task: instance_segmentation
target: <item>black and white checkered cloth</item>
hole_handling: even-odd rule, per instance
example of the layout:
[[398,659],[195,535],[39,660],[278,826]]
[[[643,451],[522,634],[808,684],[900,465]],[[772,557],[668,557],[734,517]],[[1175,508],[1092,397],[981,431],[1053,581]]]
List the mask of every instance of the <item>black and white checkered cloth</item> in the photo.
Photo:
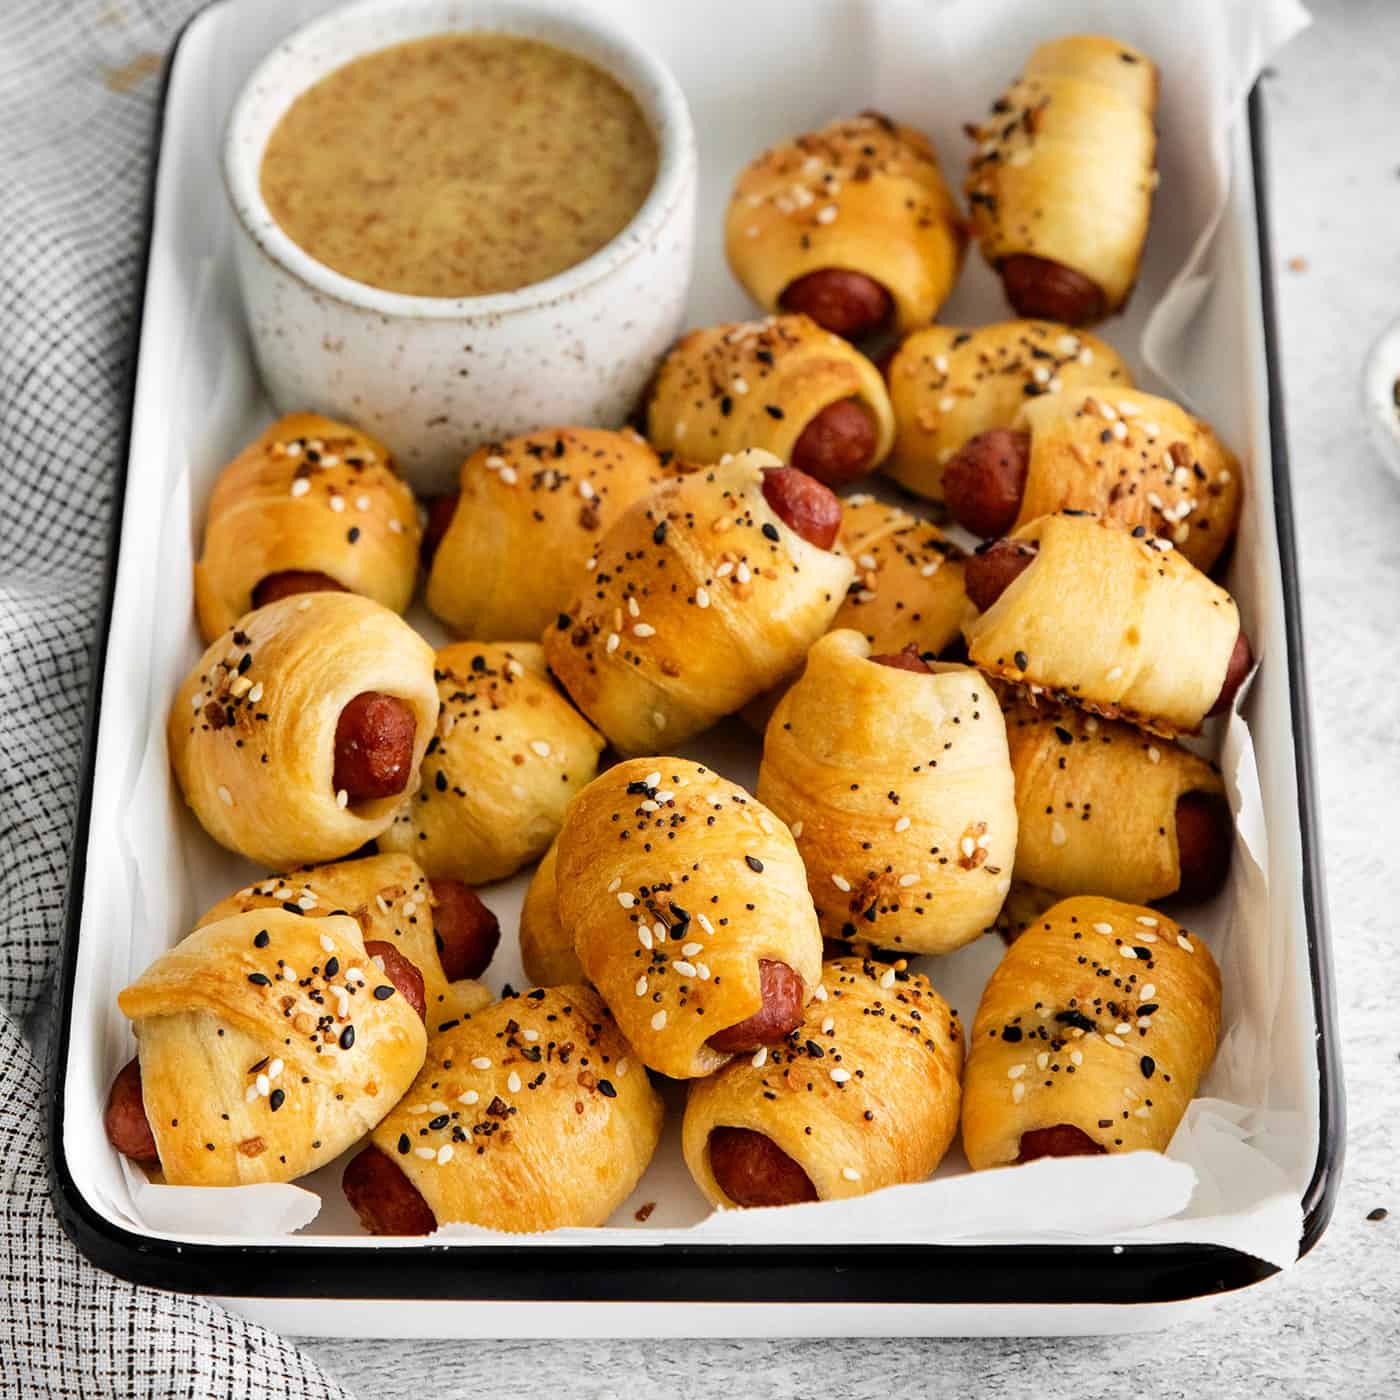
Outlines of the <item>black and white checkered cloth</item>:
[[142,251],[146,181],[161,57],[199,0],[0,0],[0,745],[0,1326],[0,1396],[339,1397],[345,1392],[281,1339],[205,1303],[122,1284],[84,1262],[58,1226],[47,1195],[44,1067],[33,1047],[51,1003],[97,606],[100,596],[114,477],[122,445],[133,318]]

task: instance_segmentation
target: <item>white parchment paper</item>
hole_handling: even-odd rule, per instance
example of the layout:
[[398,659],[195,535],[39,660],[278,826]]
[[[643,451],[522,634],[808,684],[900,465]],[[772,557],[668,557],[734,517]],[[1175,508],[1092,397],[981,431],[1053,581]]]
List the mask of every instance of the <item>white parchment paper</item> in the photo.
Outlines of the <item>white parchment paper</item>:
[[[754,313],[722,262],[721,215],[733,175],[762,145],[873,105],[931,132],[954,185],[968,155],[961,123],[981,116],[1037,42],[1068,32],[1110,32],[1153,54],[1162,71],[1160,183],[1141,281],[1128,312],[1100,330],[1128,357],[1145,388],[1171,392],[1211,419],[1242,458],[1250,487],[1230,580],[1262,664],[1238,713],[1202,741],[1219,755],[1239,828],[1228,891],[1189,920],[1220,960],[1226,991],[1221,1052],[1167,1153],[1053,1161],[972,1175],[956,1145],[932,1180],[838,1203],[712,1215],[686,1174],[678,1148],[683,1089],[667,1085],[668,1128],[652,1168],[608,1228],[512,1238],[527,1244],[626,1242],[1219,1242],[1284,1266],[1296,1256],[1303,1194],[1316,1152],[1316,1076],[1297,865],[1297,817],[1271,492],[1247,150],[1240,131],[1243,99],[1266,58],[1307,21],[1296,0],[1174,0],[1174,4],[1017,0],[808,0],[799,8],[777,0],[655,5],[642,0],[591,0],[627,22],[671,63],[692,104],[701,141],[701,210],[692,324]],[[128,1228],[190,1240],[321,1240],[330,1234],[370,1248],[340,1194],[338,1163],[296,1185],[196,1191],[151,1185],[108,1149],[99,1126],[107,1083],[132,1050],[114,995],[218,897],[262,873],[217,849],[185,812],[169,776],[162,729],[168,699],[197,654],[189,571],[206,499],[220,466],[269,419],[249,357],[234,285],[216,151],[224,116],[245,73],[280,36],[328,6],[321,0],[246,0],[205,13],[184,42],[168,106],[117,598],[106,675],[64,1130],[69,1159],[88,1198]],[[993,936],[921,967],[969,1022],[1002,945]],[[1011,314],[976,250],[942,320],[972,325]],[[685,750],[746,785],[756,777],[758,744],[730,722]],[[506,934],[488,982],[524,984],[513,936],[528,873],[484,891]],[[438,1233],[463,1247],[502,1236],[461,1226]],[[442,634],[421,611],[411,618],[435,642]]]

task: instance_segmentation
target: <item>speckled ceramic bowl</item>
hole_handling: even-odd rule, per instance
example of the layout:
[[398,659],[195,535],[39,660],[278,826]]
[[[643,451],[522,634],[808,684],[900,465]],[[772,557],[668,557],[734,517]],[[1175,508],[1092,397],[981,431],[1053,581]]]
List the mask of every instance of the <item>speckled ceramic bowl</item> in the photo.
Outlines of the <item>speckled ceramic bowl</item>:
[[[389,443],[417,488],[429,492],[448,488],[464,456],[482,441],[553,423],[617,425],[630,411],[657,361],[679,332],[692,264],[696,189],[695,141],[687,104],[672,75],[656,57],[607,21],[575,11],[503,0],[369,0],[331,13],[295,33],[269,54],[251,76],[233,109],[225,139],[224,174],[236,218],[235,254],[248,325],[265,383],[279,410],[313,409],[354,422]],[[599,252],[555,276],[514,292],[456,299],[414,296],[369,287],[334,271],[305,253],[275,222],[261,197],[258,171],[266,141],[289,105],[314,82],[356,57],[404,40],[473,29],[534,37],[571,50],[608,71],[634,95],[658,139],[659,169],[653,188],[631,223]]]

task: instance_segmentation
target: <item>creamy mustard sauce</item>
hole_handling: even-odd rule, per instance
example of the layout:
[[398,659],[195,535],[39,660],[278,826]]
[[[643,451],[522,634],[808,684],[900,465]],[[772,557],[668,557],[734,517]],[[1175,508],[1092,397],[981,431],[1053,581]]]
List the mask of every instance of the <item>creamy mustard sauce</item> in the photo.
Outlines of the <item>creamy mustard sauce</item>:
[[610,75],[578,56],[539,41],[494,33],[433,36],[379,50],[331,72],[294,102],[273,131],[263,157],[260,175],[262,195],[277,224],[314,259],[359,282],[391,291],[433,297],[459,297],[515,290],[554,275],[590,256],[619,233],[639,210],[657,174],[655,139],[635,99]]

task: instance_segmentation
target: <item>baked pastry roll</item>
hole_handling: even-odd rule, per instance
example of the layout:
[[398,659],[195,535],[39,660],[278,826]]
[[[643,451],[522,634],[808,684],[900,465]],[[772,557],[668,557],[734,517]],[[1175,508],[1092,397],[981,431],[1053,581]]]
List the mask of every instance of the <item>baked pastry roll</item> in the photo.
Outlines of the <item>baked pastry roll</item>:
[[402,805],[379,842],[381,849],[410,853],[433,879],[455,879],[474,886],[506,878],[542,854],[556,835],[572,797],[594,777],[604,740],[558,691],[548,675],[541,646],[531,641],[506,644],[461,642],[442,648],[436,655],[437,688],[442,704],[437,728],[429,744],[419,790]]
[[1017,840],[1016,810],[1003,714],[985,677],[969,667],[925,663],[913,654],[871,658],[869,645],[857,632],[832,631],[812,647],[803,676],[780,702],[766,732],[757,796],[792,828],[824,935],[920,953],[946,953],[974,939],[992,924],[1009,887]]
[[967,234],[930,140],[920,132],[876,112],[864,112],[766,150],[740,173],[726,213],[725,246],[730,268],[749,293],[769,311],[805,312],[831,332],[856,339],[890,326],[902,333],[930,322],[951,291],[962,261]]
[[558,845],[556,884],[560,922],[572,933],[579,962],[615,1015],[643,1063],[676,1079],[710,1074],[732,1056],[778,1042],[797,1024],[820,979],[821,938],[798,851],[786,827],[744,790],[694,762],[667,757],[620,763],[591,783],[570,807]]
[[974,1022],[963,1082],[962,1141],[969,1164],[976,1170],[1056,1156],[1166,1149],[1216,1050],[1221,1014],[1221,984],[1215,961],[1203,941],[1157,911],[1098,897],[1079,897],[1062,901],[1016,939],[987,983]]
[[581,710],[622,754],[652,753],[690,738],[790,674],[839,609],[853,572],[851,562],[831,551],[842,515],[839,502],[824,486],[756,450],[670,482],[626,512],[601,541],[586,586],[544,635],[545,659]]
[[327,590],[359,593],[401,614],[411,600],[417,572],[420,531],[414,497],[382,443],[351,426],[310,413],[294,413],[279,419],[229,463],[217,480],[208,506],[202,555],[194,567],[195,602],[201,637],[209,644],[251,609],[293,593]]
[[[408,996],[411,1003],[417,974],[420,1008],[429,1028],[488,1004],[493,997],[476,978],[484,971],[500,935],[497,921],[470,889],[454,881],[430,881],[415,861],[403,854],[383,854],[266,877],[222,899],[197,920],[198,928],[250,910],[280,908],[312,919],[347,913],[359,925],[365,952],[385,970],[403,971],[396,964],[407,963],[412,972],[407,975]],[[396,977],[395,982],[404,991],[405,982]]]
[[180,789],[206,831],[219,843],[270,869],[341,858],[386,831],[405,791],[412,791],[439,712],[431,648],[400,617],[377,603],[354,594],[319,593],[279,600],[249,614],[211,645],[179,687],[166,724],[170,758]]
[[659,368],[647,408],[648,437],[656,447],[690,461],[712,463],[747,448],[760,448],[832,487],[867,472],[886,457],[894,438],[894,420],[885,383],[874,364],[850,345],[803,315],[785,315],[744,323],[729,323],[690,332],[677,343]]
[[1233,599],[1164,540],[1129,531],[1088,513],[1064,512],[1035,521],[968,562],[965,579],[974,610],[963,625],[971,662],[988,673],[1111,718],[1122,718],[1167,737],[1198,731],[1204,718],[1227,706],[1250,665],[1250,652]]
[[427,1040],[421,1017],[365,954],[358,925],[348,917],[316,918],[279,909],[256,909],[204,925],[163,955],[117,997],[122,1012],[131,1020],[139,1049],[139,1072],[124,1071],[108,1109],[109,1136],[122,1151],[139,1115],[145,1119],[161,1169],[168,1184],[222,1186],[291,1181],[331,1161],[373,1127],[395,1105],[423,1064]]
[[1135,392],[1096,388],[1033,399],[1022,408],[1011,429],[971,438],[947,466],[943,485],[952,518],[975,533],[996,537],[1037,518],[1067,508],[1088,509],[1130,529],[1141,525],[1148,533],[1169,540],[1197,567],[1208,572],[1232,537],[1241,511],[1239,464],[1207,425],[1168,400]]
[[887,375],[896,428],[894,443],[882,470],[912,492],[934,500],[943,500],[943,468],[970,438],[1011,427],[1022,407],[1041,395],[1093,385],[1131,388],[1133,381],[1129,368],[1110,345],[1089,333],[1044,320],[1010,320],[975,328],[934,325],[914,332],[903,341],[890,361]]
[[446,1223],[465,1223],[517,1233],[602,1225],[635,1188],[656,1149],[664,1116],[662,1102],[597,993],[579,985],[513,994],[432,1039],[421,1074],[393,1112],[376,1128],[370,1145],[347,1167],[342,1186],[364,1225],[373,1234],[425,1234]]
[[707,1200],[717,1207],[767,1206],[859,1196],[887,1186],[925,1180],[939,1164],[957,1131],[964,1038],[956,1015],[922,974],[849,956],[824,964],[819,995],[809,1006],[801,1026],[778,1047],[732,1062],[689,1088],[683,1128],[683,1149],[687,1168]]
[[1213,765],[1175,743],[1067,706],[1031,704],[1020,698],[1006,708],[1006,724],[1015,789],[1019,836],[1015,854],[1016,878],[1062,894],[1097,894],[1134,903],[1145,903],[1175,895],[1197,902],[1219,891],[1228,872],[1233,834],[1231,814],[1220,775]]
[[656,451],[631,429],[558,428],[544,430],[479,448],[461,468],[459,493],[433,506],[434,530],[444,531],[432,557],[427,586],[427,605],[456,635],[491,642],[538,636],[570,600],[604,530],[631,504],[659,484],[669,473]]
[[1043,44],[1032,53],[1020,76],[994,104],[985,122],[967,127],[977,146],[965,184],[972,230],[988,263],[999,272],[1009,300],[1019,315],[1087,325],[1123,308],[1136,279],[1156,185],[1154,120],[1158,89],[1158,70],[1142,52],[1109,37],[1077,34]]
[[584,983],[588,980],[574,950],[572,934],[561,924],[556,887],[556,876],[558,843],[556,838],[542,858],[527,888],[520,915],[519,940],[523,968],[528,979],[536,986],[555,986],[568,983]]

